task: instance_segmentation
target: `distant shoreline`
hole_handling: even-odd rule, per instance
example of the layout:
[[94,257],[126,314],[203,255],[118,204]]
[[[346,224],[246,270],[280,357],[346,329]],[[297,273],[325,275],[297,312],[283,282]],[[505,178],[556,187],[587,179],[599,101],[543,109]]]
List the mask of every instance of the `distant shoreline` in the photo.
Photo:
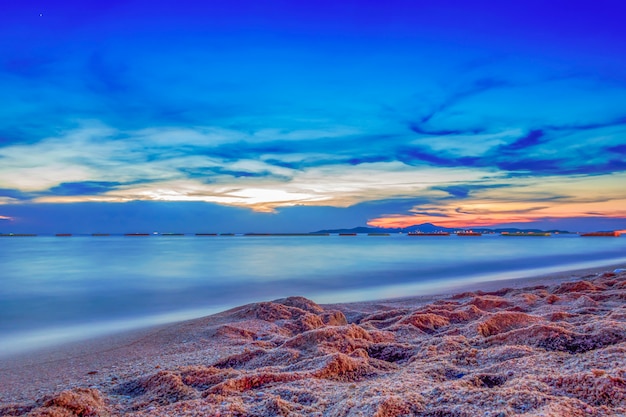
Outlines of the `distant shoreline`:
[[96,236],[100,237],[111,236],[241,236],[319,236],[342,235],[361,235],[380,236],[433,234],[448,233],[468,236],[489,235],[497,235],[501,234],[517,236],[535,236],[543,234],[560,235],[594,234],[598,236],[608,236],[607,233],[616,233],[616,237],[621,233],[626,233],[626,230],[598,230],[572,231],[557,229],[550,229],[503,227],[479,227],[463,226],[451,228],[428,223],[424,223],[401,228],[387,228],[362,226],[350,228],[330,229],[324,229],[312,232],[305,232],[299,231],[293,232],[253,231],[241,232],[206,230],[186,231],[177,230],[159,231],[158,228],[151,231],[141,230],[118,232],[113,232],[100,229],[94,232],[87,232],[75,233],[69,230],[60,230],[50,233],[18,231],[8,232],[0,232],[0,237],[24,237],[47,236],[67,237],[74,236]]
[[600,237],[620,237],[621,232],[601,232],[589,233],[567,232],[556,233],[552,232],[516,232],[512,233],[508,232],[467,232],[463,231],[457,232],[412,232],[408,233],[402,232],[336,232],[289,233],[206,233],[202,232],[196,233],[160,233],[156,232],[126,233],[55,233],[51,234],[41,233],[0,233],[0,238],[45,237],[222,237],[226,236],[249,237],[317,237],[340,236],[382,236],[386,237],[403,236],[452,236],[456,235],[461,236],[505,236],[536,237],[579,236],[583,237],[587,236]]

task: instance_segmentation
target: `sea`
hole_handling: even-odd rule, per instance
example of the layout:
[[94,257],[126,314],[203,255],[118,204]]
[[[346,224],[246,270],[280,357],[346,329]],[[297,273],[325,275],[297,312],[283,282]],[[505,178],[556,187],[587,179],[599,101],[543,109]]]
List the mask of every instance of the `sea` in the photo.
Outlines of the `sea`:
[[307,297],[319,303],[349,302],[446,293],[460,287],[486,282],[541,275],[560,271],[623,264],[626,268],[626,237],[581,237],[577,235],[554,235],[547,237],[508,237],[497,235],[469,236],[409,236],[403,233],[386,236],[241,236],[168,236],[162,235],[136,236],[0,237],[0,357],[78,340],[103,336],[114,333],[204,316],[247,303],[270,300],[296,295]]

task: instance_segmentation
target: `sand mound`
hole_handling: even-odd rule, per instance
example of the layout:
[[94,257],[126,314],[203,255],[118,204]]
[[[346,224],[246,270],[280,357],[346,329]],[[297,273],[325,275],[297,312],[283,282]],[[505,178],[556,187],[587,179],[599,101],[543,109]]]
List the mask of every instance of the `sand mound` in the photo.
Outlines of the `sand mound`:
[[544,382],[548,384],[553,390],[553,394],[562,395],[564,394],[578,399],[586,403],[596,406],[626,406],[626,381],[623,377],[612,375],[603,370],[595,370],[591,372],[584,372],[549,378],[545,378]]
[[606,288],[603,286],[599,286],[592,283],[588,281],[580,281],[568,283],[564,283],[558,286],[554,291],[555,294],[562,294],[576,292],[582,292],[586,293],[599,291]]
[[541,321],[541,319],[528,314],[516,312],[497,312],[479,323],[477,327],[477,332],[482,336],[486,337],[510,331],[515,329],[528,327],[531,324]]
[[409,324],[425,332],[429,333],[433,333],[438,329],[442,327],[448,326],[450,324],[450,320],[445,317],[436,314],[428,313],[415,313],[417,314],[412,314],[400,320],[399,324]]
[[474,305],[481,310],[486,311],[493,311],[505,308],[510,307],[514,304],[505,298],[495,295],[485,295],[483,296],[477,296],[472,299],[468,304]]
[[556,417],[626,415],[626,273],[600,275],[551,287],[542,286],[486,292],[470,292],[417,307],[380,304],[378,311],[347,306],[344,311],[322,307],[300,296],[252,304],[222,313],[214,324],[205,320],[187,328],[184,340],[198,343],[195,352],[186,345],[173,354],[178,365],[133,376],[110,379],[109,385],[69,390],[25,404],[6,404],[0,408],[0,415],[15,416],[219,416],[373,416],[377,417],[548,416]]
[[109,408],[105,405],[105,401],[98,390],[89,388],[78,388],[76,389],[63,391],[56,395],[42,399],[35,404],[27,406],[11,405],[0,408],[0,415],[5,416],[21,416],[23,415],[31,417],[92,417],[109,415]]
[[128,382],[119,386],[114,392],[119,395],[123,395],[134,398],[134,408],[141,408],[150,405],[165,405],[184,400],[192,399],[197,397],[197,391],[183,382],[180,374],[169,371],[162,371],[148,377]]

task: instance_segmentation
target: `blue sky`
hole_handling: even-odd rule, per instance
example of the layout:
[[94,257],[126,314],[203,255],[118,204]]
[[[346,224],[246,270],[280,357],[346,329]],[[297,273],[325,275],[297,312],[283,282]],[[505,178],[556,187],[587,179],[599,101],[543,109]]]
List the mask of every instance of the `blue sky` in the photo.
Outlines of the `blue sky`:
[[0,231],[77,232],[180,229],[186,231],[308,231],[326,227],[393,226],[430,222],[445,225],[549,224],[584,230],[626,227],[626,31],[622,21],[626,8],[620,1],[569,2],[433,1],[304,1],[156,2],[119,0],[96,5],[81,1],[19,2],[3,6],[0,23]]

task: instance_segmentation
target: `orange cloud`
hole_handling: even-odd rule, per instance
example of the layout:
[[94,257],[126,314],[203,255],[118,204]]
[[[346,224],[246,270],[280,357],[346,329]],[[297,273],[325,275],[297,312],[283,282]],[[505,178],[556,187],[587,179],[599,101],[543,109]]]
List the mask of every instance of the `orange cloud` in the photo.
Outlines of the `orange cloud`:
[[615,200],[613,201],[586,203],[554,203],[550,205],[537,206],[526,203],[512,202],[482,202],[466,203],[462,206],[436,206],[432,205],[415,207],[407,214],[391,214],[372,219],[367,224],[374,227],[395,228],[402,228],[423,223],[434,223],[441,226],[453,228],[458,227],[483,227],[512,223],[527,223],[547,218],[592,217],[601,217],[622,218],[626,217],[626,200]]
[[392,228],[403,228],[418,224],[427,223],[434,223],[438,225],[451,228],[460,227],[482,227],[493,226],[498,224],[524,222],[531,222],[537,220],[537,218],[533,218],[518,216],[510,216],[505,218],[483,217],[473,217],[451,218],[435,216],[419,215],[389,215],[391,216],[378,218],[368,221],[368,225],[373,227]]
[[527,223],[548,218],[596,217],[619,218],[626,218],[626,194],[623,185],[626,180],[626,174],[621,173],[601,176],[587,177],[547,178],[538,183],[534,180],[524,179],[517,179],[505,188],[489,188],[475,190],[470,197],[460,201],[448,198],[441,199],[437,202],[413,207],[408,213],[389,213],[370,220],[368,224],[375,227],[406,227],[427,222],[452,228],[464,227],[494,226],[510,223]]

